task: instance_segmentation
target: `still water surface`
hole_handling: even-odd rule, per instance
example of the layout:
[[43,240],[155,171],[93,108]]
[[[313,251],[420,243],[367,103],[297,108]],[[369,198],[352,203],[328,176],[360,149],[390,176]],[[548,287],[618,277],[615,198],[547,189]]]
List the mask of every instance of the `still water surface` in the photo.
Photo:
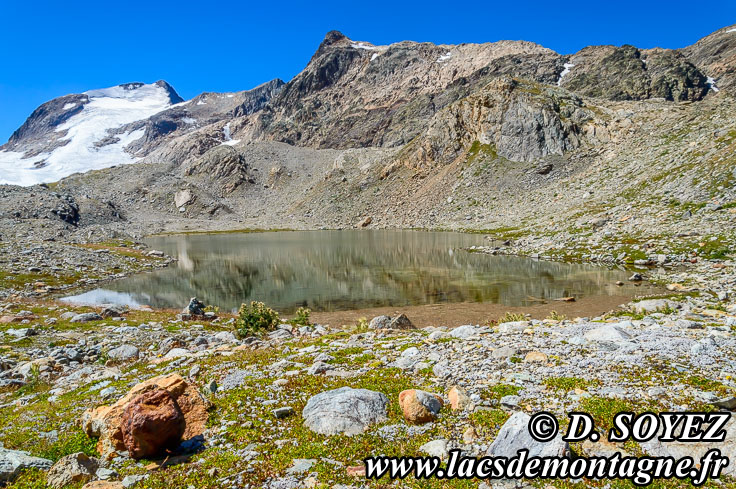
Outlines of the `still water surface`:
[[316,311],[335,311],[376,307],[468,302],[487,302],[515,306],[523,306],[569,296],[634,295],[633,286],[616,287],[615,281],[626,281],[626,272],[587,265],[554,263],[516,257],[493,256],[466,252],[460,248],[487,243],[482,236],[458,233],[384,230],[342,230],[163,236],[146,239],[148,245],[178,258],[178,262],[168,268],[123,279],[64,300],[87,304],[120,303],[167,308],[182,308],[192,296],[226,310],[236,309],[243,301],[260,300],[283,313],[290,313],[302,305]]

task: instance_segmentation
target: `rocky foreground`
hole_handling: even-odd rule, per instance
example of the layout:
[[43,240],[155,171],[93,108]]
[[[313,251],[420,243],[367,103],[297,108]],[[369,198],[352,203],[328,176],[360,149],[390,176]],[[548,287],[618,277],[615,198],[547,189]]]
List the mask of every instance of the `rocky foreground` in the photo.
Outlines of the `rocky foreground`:
[[[564,318],[554,314],[542,321],[510,316],[484,325],[415,329],[408,317],[379,317],[342,329],[306,324],[283,324],[261,336],[238,337],[234,317],[188,316],[165,311],[75,308],[48,301],[7,300],[1,305],[0,337],[0,480],[12,487],[251,487],[536,487],[540,481],[485,482],[476,480],[445,481],[408,479],[398,482],[365,480],[362,459],[368,456],[436,455],[444,458],[455,447],[470,455],[509,454],[514,445],[502,442],[523,423],[523,414],[547,409],[564,421],[571,410],[591,412],[601,433],[608,428],[615,412],[736,409],[736,315],[734,261],[707,259],[684,270],[662,270],[660,279],[672,281],[673,296],[637,301],[598,318]],[[555,439],[552,449],[569,454],[702,454],[709,448],[707,444],[603,443],[566,444]],[[736,457],[736,431],[730,422],[728,439],[717,447],[727,456]],[[712,487],[731,486],[736,469],[733,464]],[[572,487],[571,481],[547,481],[541,486]],[[605,482],[581,480],[576,485],[604,487]],[[687,486],[687,482],[659,482],[660,487]],[[701,285],[685,277],[704,277]],[[503,428],[507,434],[494,443]]]

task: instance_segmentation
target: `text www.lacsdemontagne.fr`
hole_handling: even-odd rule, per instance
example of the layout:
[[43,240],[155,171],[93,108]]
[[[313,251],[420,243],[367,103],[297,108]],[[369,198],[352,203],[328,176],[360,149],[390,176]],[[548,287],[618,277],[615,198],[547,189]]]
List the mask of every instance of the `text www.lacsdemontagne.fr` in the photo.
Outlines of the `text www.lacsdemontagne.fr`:
[[528,457],[528,450],[519,450],[515,457],[463,457],[460,450],[450,450],[447,466],[443,467],[438,457],[371,457],[364,459],[367,479],[378,479],[387,476],[393,479],[403,479],[410,476],[420,479],[436,478],[443,479],[536,479],[578,479],[583,477],[591,479],[627,479],[638,485],[646,485],[657,479],[689,479],[693,485],[701,485],[709,478],[717,478],[729,463],[729,459],[721,455],[718,449],[710,450],[697,461],[689,456],[680,458],[644,456],[640,457],[622,456],[618,453],[608,457],[582,457],[573,459],[566,457]]

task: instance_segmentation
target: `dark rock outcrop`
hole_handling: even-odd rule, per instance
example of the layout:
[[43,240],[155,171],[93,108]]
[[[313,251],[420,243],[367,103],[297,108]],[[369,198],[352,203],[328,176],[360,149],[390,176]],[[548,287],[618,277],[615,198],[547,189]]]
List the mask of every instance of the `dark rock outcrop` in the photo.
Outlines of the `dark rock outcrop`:
[[643,100],[651,98],[662,98],[673,101],[694,101],[702,99],[708,91],[707,78],[702,72],[677,51],[661,49],[642,50],[630,45],[618,46],[595,46],[587,47],[570,57],[571,70],[560,79],[560,85],[583,96],[604,98],[611,100]]

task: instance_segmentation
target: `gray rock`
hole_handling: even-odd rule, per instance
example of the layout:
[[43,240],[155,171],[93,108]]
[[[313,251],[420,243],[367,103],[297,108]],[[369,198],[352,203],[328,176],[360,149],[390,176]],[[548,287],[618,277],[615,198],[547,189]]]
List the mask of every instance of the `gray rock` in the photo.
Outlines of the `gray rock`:
[[51,460],[30,456],[27,451],[11,450],[0,447],[0,482],[11,482],[23,471],[27,469],[32,469],[47,470],[51,468],[53,464]]
[[372,319],[369,324],[369,329],[387,329],[389,324],[391,323],[391,317],[384,315],[380,315],[382,316],[377,316]]
[[736,397],[730,396],[713,401],[712,404],[718,407],[725,409],[732,410],[736,409]]
[[517,351],[513,348],[509,346],[503,346],[492,351],[491,357],[495,359],[504,359],[509,358],[515,355]]
[[276,418],[281,419],[285,418],[294,414],[294,409],[290,407],[286,406],[288,407],[281,407],[273,410],[273,414]]
[[520,333],[529,327],[530,324],[529,321],[513,321],[499,324],[497,328],[499,333]]
[[631,307],[635,312],[640,313],[647,314],[669,309],[679,309],[679,304],[673,301],[665,299],[651,299],[637,302],[632,304]]
[[305,426],[317,433],[331,435],[342,433],[349,435],[361,434],[369,425],[387,421],[387,408],[389,401],[385,394],[365,389],[353,389],[348,386],[337,389],[320,393],[309,399],[302,413]]
[[99,314],[92,312],[86,313],[78,314],[72,317],[70,321],[73,323],[87,322],[100,320],[104,319]]
[[215,340],[221,343],[232,344],[238,341],[234,334],[228,331],[221,331],[214,335]]
[[315,357],[313,363],[320,363],[318,362],[326,363],[330,361],[334,360],[334,357],[326,353],[321,353]]
[[316,463],[316,459],[294,459],[291,467],[286,470],[286,474],[300,474],[307,473],[312,467]]
[[449,336],[456,338],[465,339],[471,338],[478,335],[477,329],[471,325],[464,325],[453,329],[449,332]]
[[102,310],[101,315],[104,318],[120,317],[127,313],[129,310],[128,306],[124,305],[110,304],[112,305],[108,305]]
[[118,473],[114,470],[105,467],[101,467],[96,471],[95,475],[97,479],[103,480],[107,480],[118,477]]
[[33,328],[23,328],[21,329],[10,329],[6,330],[6,333],[17,338],[23,338],[38,335],[38,331]]
[[123,361],[138,359],[139,355],[139,349],[132,345],[126,344],[110,350],[108,353],[109,358],[114,360]]
[[528,414],[521,412],[517,412],[508,419],[501,428],[496,438],[487,451],[488,456],[496,457],[500,456],[509,457],[517,456],[518,450],[525,449],[529,450],[529,457],[567,456],[568,452],[568,447],[567,443],[563,441],[560,434],[549,442],[540,442],[531,437],[528,430],[528,425],[530,418]]
[[79,452],[62,457],[54,464],[49,471],[46,478],[48,485],[56,489],[60,489],[74,482],[83,482],[93,478],[99,467],[99,460],[88,456],[82,452]]
[[420,451],[428,455],[428,456],[437,457],[441,459],[447,459],[449,452],[448,445],[448,441],[445,439],[437,439],[426,443],[419,447]]
[[321,362],[317,362],[308,368],[307,373],[310,375],[318,375],[327,372],[331,367],[329,364]]
[[121,482],[122,486],[126,489],[131,489],[144,480],[148,478],[148,475],[129,475],[124,477]]
[[390,321],[388,325],[388,329],[398,330],[402,330],[415,329],[414,325],[412,323],[409,319],[405,314],[400,314],[394,318]]
[[174,348],[167,352],[167,353],[164,357],[164,358],[169,359],[182,357],[186,356],[190,354],[190,351],[184,348]]
[[584,335],[585,340],[598,343],[612,342],[613,343],[627,341],[632,337],[627,333],[615,325],[610,325],[603,326],[587,331]]
[[231,372],[226,376],[222,380],[219,387],[220,391],[226,391],[238,388],[244,384],[248,378],[254,374],[247,370],[242,369],[238,369]]
[[510,408],[517,408],[519,404],[520,400],[520,396],[516,395],[505,395],[500,400],[500,404],[505,407]]

